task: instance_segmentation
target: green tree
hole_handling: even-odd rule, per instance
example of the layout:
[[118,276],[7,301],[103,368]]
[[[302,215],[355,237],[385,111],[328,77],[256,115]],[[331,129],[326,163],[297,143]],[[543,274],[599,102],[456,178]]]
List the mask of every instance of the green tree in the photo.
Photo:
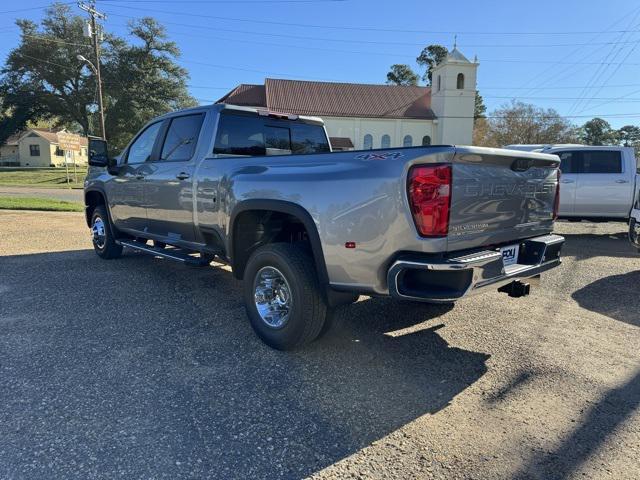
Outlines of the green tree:
[[606,120],[599,118],[595,118],[588,121],[580,128],[580,138],[586,145],[610,145],[618,143],[617,140],[617,133]]
[[419,78],[417,74],[407,65],[403,64],[395,64],[391,66],[391,70],[387,74],[387,84],[404,85],[417,85]]
[[500,147],[510,144],[534,144],[567,143],[576,142],[576,129],[570,122],[562,117],[554,109],[545,109],[521,102],[511,101],[491,113],[487,119],[481,119],[474,134],[474,140],[478,145]]
[[620,143],[624,146],[630,147],[634,147],[637,152],[640,148],[640,127],[632,125],[626,125],[617,130],[617,137]]
[[[0,119],[0,142],[10,135],[23,128],[30,122],[51,121],[86,135],[98,133],[96,87],[95,77],[91,71],[77,56],[82,55],[93,61],[90,41],[82,35],[83,18],[73,14],[67,5],[56,4],[46,10],[40,26],[28,20],[19,20],[17,24],[21,31],[21,44],[10,52],[0,74],[0,111],[10,112]],[[164,29],[152,18],[144,18],[129,25],[130,34],[138,41],[132,44],[117,36],[106,33],[102,48],[102,61],[107,137],[114,149],[121,148],[132,135],[150,118],[174,109],[195,104],[195,100],[188,95],[186,85],[188,73],[174,62],[180,53],[174,43],[167,41]]]
[[422,78],[428,86],[432,86],[432,71],[435,66],[443,61],[447,57],[448,49],[441,45],[433,44],[424,48],[420,54],[416,59],[416,62],[422,67],[426,68]]
[[482,96],[480,95],[478,91],[477,90],[475,94],[474,115],[474,119],[483,118],[485,117],[486,109]]

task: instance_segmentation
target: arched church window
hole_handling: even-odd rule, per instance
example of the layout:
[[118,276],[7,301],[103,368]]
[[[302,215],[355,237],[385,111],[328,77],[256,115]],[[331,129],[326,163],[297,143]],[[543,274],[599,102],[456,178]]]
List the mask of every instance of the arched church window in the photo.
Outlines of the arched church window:
[[410,135],[406,135],[403,140],[403,147],[411,147],[412,145],[412,136]]
[[441,89],[441,77],[442,76],[438,75],[437,80],[437,91],[440,91]]
[[382,136],[381,141],[381,148],[390,148],[390,136],[386,134]]
[[464,75],[461,73],[460,72],[457,76],[457,89],[461,90],[464,89]]
[[422,146],[427,146],[431,145],[431,137],[428,135],[424,135],[422,139]]
[[365,150],[369,150],[373,148],[373,138],[371,134],[367,134],[364,136],[363,145],[363,149]]

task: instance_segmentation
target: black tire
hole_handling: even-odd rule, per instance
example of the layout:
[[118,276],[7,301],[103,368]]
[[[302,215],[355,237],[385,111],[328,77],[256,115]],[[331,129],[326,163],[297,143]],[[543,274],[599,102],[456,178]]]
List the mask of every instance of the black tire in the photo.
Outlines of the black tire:
[[[327,314],[327,306],[321,292],[313,259],[304,248],[290,244],[276,243],[260,247],[252,254],[245,269],[243,286],[245,306],[251,325],[258,336],[270,347],[280,350],[292,350],[311,342],[317,338],[323,327]],[[269,325],[259,312],[255,300],[255,287],[258,274],[268,267],[275,270],[285,279],[291,301],[288,315],[282,325],[276,326]]]
[[122,253],[123,247],[115,243],[115,239],[113,233],[114,230],[111,225],[109,219],[106,209],[104,205],[99,205],[94,209],[91,220],[92,238],[94,249],[97,255],[104,259],[114,259],[120,257]]

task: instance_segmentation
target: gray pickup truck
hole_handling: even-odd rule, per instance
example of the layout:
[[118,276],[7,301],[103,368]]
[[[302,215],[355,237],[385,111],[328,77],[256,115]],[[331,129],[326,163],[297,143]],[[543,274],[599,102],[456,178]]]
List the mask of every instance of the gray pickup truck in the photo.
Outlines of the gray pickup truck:
[[90,141],[90,170],[85,183],[86,218],[97,255],[106,259],[117,258],[125,247],[190,264],[207,265],[216,257],[231,266],[234,275],[243,281],[243,293],[249,320],[260,338],[275,349],[291,349],[318,338],[334,306],[353,302],[361,295],[389,295],[410,301],[452,302],[490,286],[515,297],[528,294],[530,282],[539,278],[540,273],[559,265],[563,237],[551,233],[559,202],[559,158],[552,155],[475,147],[429,146],[332,153],[322,119],[227,105],[212,105],[171,113],[148,122],[118,157],[109,158],[106,141]]

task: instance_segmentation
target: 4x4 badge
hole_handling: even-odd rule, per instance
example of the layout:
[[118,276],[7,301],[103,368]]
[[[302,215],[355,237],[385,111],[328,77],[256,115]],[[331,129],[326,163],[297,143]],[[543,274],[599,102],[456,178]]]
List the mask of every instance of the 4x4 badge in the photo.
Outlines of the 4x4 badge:
[[402,157],[405,155],[401,152],[385,152],[381,153],[374,153],[360,154],[354,157],[357,159],[364,160],[385,160],[389,158],[397,159]]

